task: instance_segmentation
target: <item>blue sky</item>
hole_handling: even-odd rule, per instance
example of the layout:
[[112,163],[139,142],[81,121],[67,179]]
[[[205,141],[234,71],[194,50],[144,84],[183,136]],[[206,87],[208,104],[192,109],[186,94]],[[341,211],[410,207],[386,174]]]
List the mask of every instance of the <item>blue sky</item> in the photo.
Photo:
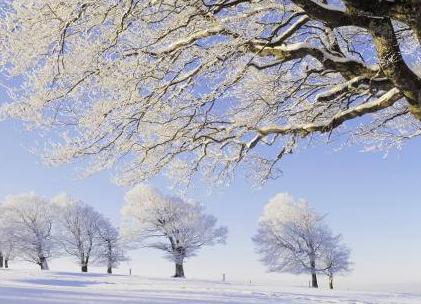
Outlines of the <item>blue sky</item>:
[[[267,283],[305,286],[308,282],[308,276],[293,276],[282,274],[268,274],[259,262],[250,238],[255,232],[258,219],[266,202],[278,192],[288,192],[296,197],[305,198],[320,212],[328,214],[327,221],[335,232],[343,234],[345,241],[352,250],[352,258],[355,264],[353,273],[345,278],[337,278],[337,288],[399,290],[421,292],[421,260],[418,255],[421,250],[421,203],[421,182],[420,175],[421,163],[417,161],[421,145],[420,140],[413,140],[402,151],[393,153],[386,158],[380,153],[360,153],[357,148],[348,148],[336,153],[327,145],[309,149],[288,157],[283,162],[284,176],[258,190],[253,190],[248,182],[238,178],[230,187],[210,193],[200,186],[187,194],[191,197],[205,204],[208,211],[219,218],[220,223],[228,226],[230,234],[226,245],[205,249],[186,263],[186,275],[191,278],[220,279],[224,272],[230,280],[250,281],[257,283]],[[35,135],[26,132],[16,123],[5,121],[0,123],[0,137],[2,141],[0,152],[0,198],[10,194],[33,191],[39,194],[50,197],[61,192],[67,192],[87,202],[118,223],[120,210],[126,189],[112,184],[110,172],[106,172],[84,179],[77,179],[77,170],[71,166],[55,168],[47,167],[42,164],[39,156],[31,153],[28,149],[35,145]],[[173,265],[164,259],[159,251],[141,249],[130,253],[132,261],[122,265],[120,272],[126,273],[129,266],[134,273],[139,275],[167,277],[173,274]],[[70,261],[56,260],[51,265],[54,270],[78,270],[78,266]],[[164,179],[158,178],[152,183],[166,193],[170,191]],[[323,287],[327,283],[320,277]]]

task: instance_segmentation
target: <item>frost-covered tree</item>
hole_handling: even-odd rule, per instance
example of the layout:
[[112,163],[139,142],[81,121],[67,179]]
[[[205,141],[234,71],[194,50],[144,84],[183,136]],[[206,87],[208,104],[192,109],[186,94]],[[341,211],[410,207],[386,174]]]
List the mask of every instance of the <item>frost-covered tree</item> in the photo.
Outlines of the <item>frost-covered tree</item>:
[[324,217],[320,215],[315,211],[303,200],[296,201],[293,197],[285,193],[279,193],[265,206],[263,214],[260,219],[257,233],[253,238],[257,251],[261,256],[261,261],[268,267],[269,271],[278,272],[287,272],[295,274],[307,273],[311,274],[312,287],[318,288],[317,274],[326,270],[326,266],[321,259],[324,257],[326,247],[332,244],[334,237],[324,222]]
[[143,185],[138,185],[126,194],[125,204],[122,210],[125,222],[124,229],[124,234],[126,238],[141,242],[143,246],[154,248],[164,251],[167,258],[175,263],[175,273],[174,277],[184,277],[184,271],[183,264],[186,258],[196,255],[200,248],[226,242],[227,228],[223,226],[216,227],[217,219],[211,215],[205,214],[202,206],[198,204],[193,204],[185,201],[179,198],[165,196],[155,189],[149,186]]
[[95,263],[101,265],[106,265],[107,269],[107,273],[111,274],[113,268],[117,267],[123,261],[127,261],[128,257],[126,256],[125,251],[124,245],[118,231],[108,219],[104,218],[103,220],[98,223],[98,237],[99,245],[95,255]]
[[16,251],[18,256],[24,260],[34,263],[40,266],[42,270],[48,270],[48,259],[57,254],[57,246],[53,237],[53,228],[55,224],[55,216],[54,209],[51,203],[46,199],[31,193],[18,195],[8,196],[3,205],[3,211],[2,220],[5,219],[12,242],[11,244]]
[[3,63],[3,73],[24,83],[9,90],[13,101],[1,109],[4,115],[20,118],[36,126],[51,127],[62,140],[54,141],[47,153],[52,164],[58,164],[85,157],[90,159],[88,173],[115,166],[120,170],[119,183],[134,184],[162,172],[177,176],[177,181],[188,183],[196,172],[201,172],[219,182],[231,177],[236,168],[246,167],[247,175],[262,181],[278,176],[280,159],[304,144],[326,141],[364,145],[368,149],[388,149],[401,146],[405,141],[421,135],[420,52],[421,26],[419,15],[421,4],[419,0],[373,1],[351,0],[233,0],[176,1],[92,0],[11,0],[2,2],[0,8],[0,59]]
[[92,207],[81,201],[77,200],[66,194],[62,194],[54,198],[54,202],[58,210],[58,227],[56,235],[57,239],[65,253],[76,258],[81,267],[82,272],[88,272],[88,264],[95,255],[100,246],[98,228],[100,223],[104,220],[103,216],[93,209]]
[[351,271],[350,250],[341,242],[342,238],[340,234],[334,238],[324,246],[321,261],[323,264],[324,271],[327,276],[329,280],[329,288],[333,290],[333,284],[334,276],[337,275],[349,273]]

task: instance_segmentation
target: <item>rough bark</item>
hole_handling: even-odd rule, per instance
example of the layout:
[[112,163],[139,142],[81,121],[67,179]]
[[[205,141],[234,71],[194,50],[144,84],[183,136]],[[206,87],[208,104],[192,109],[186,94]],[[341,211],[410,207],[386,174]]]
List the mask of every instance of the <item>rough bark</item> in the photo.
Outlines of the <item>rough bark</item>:
[[113,254],[112,250],[113,248],[110,240],[107,240],[107,250],[108,250],[107,254],[108,258],[107,273],[111,274],[112,272],[112,267],[113,263],[112,260]]
[[314,288],[318,288],[318,284],[316,270],[316,265],[314,260],[313,259],[310,263],[311,269],[311,273],[312,287]]
[[41,268],[41,270],[49,270],[48,261],[47,263],[47,258],[45,257],[40,257],[40,262],[39,264]]
[[331,274],[329,277],[329,289],[333,289],[333,277]]
[[393,85],[401,91],[410,105],[409,110],[418,120],[421,120],[421,94],[419,89],[421,86],[421,79],[409,67],[404,60],[400,49],[395,30],[392,24],[392,18],[408,24],[421,42],[421,19],[419,16],[419,9],[421,9],[421,2],[417,0],[397,1],[390,2],[384,1],[380,4],[378,2],[371,1],[349,0],[345,1],[346,7],[346,11],[330,9],[313,1],[299,0],[293,0],[294,3],[304,9],[309,16],[314,20],[318,20],[333,28],[351,25],[367,29],[372,35],[378,58],[381,71]]
[[184,272],[183,264],[181,263],[176,263],[175,266],[175,273],[174,277],[177,278],[183,278],[185,277]]
[[81,272],[88,272],[88,268],[89,256],[86,257],[86,258],[83,256],[82,255],[81,262]]
[[315,272],[312,272],[311,275],[312,283],[312,287],[314,288],[318,288],[317,275]]
[[381,68],[385,75],[393,82],[395,86],[401,90],[411,105],[418,106],[421,104],[421,99],[419,90],[421,86],[421,82],[417,75],[409,68],[402,57],[398,42],[392,22],[389,18],[378,18],[371,21],[368,28],[373,37],[374,43],[375,44]]

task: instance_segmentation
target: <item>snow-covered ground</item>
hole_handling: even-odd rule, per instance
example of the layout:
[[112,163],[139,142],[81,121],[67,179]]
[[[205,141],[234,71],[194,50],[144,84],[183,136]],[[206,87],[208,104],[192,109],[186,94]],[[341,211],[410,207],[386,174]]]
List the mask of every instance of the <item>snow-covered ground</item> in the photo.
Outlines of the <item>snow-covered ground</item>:
[[421,303],[421,295],[415,295],[399,293],[377,293],[341,291],[333,291],[322,289],[317,290],[306,288],[274,287],[195,280],[145,278],[137,276],[110,275],[94,273],[49,272],[14,270],[2,270],[0,274],[0,304],[45,304],[52,303],[71,304],[90,303],[113,304],[126,303],[185,304],[210,303],[265,304],[276,303],[280,304],[289,303],[295,304],[324,303],[372,304],[376,303],[417,304]]

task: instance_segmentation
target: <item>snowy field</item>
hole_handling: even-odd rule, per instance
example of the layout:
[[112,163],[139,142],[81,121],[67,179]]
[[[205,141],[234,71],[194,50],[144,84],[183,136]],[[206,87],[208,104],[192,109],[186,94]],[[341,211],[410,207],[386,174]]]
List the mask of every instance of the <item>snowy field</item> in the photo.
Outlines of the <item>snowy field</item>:
[[86,274],[66,272],[52,272],[4,270],[0,272],[0,304],[38,304],[59,303],[63,304],[96,303],[107,304],[116,303],[146,303],[165,304],[174,303],[187,304],[208,303],[265,304],[276,303],[280,304],[287,303],[297,304],[316,303],[338,303],[361,304],[388,303],[417,304],[421,303],[421,296],[401,293],[366,293],[338,291],[333,291],[321,289],[270,287],[195,280],[169,279],[154,279],[135,276],[110,275],[90,273]]

